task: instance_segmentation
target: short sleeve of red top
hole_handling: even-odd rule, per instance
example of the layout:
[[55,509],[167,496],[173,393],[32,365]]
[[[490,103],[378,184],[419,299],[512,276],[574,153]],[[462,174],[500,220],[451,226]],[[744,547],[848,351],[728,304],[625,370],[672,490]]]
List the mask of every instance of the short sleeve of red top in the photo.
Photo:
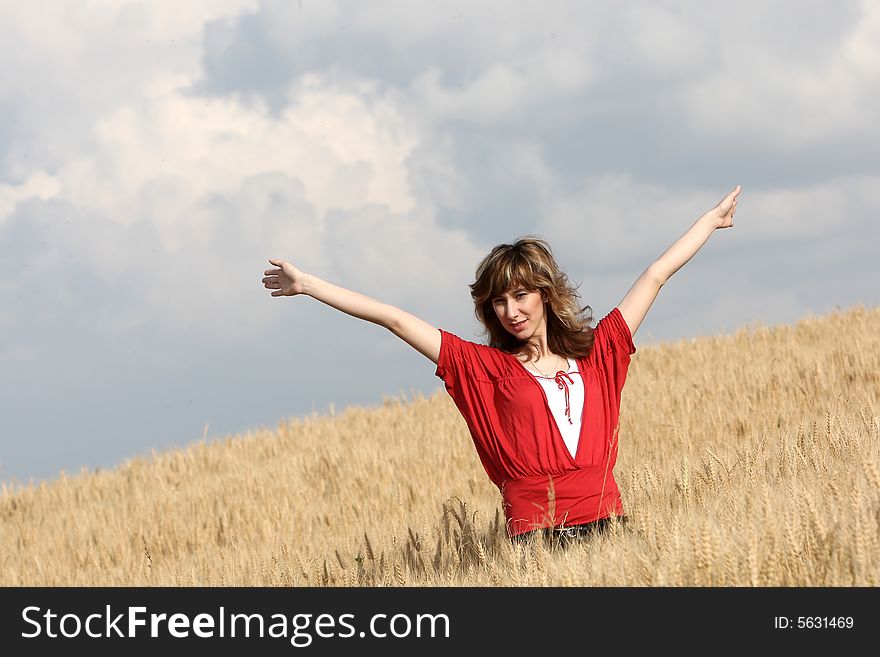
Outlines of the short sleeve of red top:
[[480,459],[490,479],[501,491],[510,536],[544,527],[582,524],[623,512],[620,494],[613,476],[617,453],[620,400],[631,356],[636,351],[630,331],[619,310],[615,308],[597,323],[592,351],[576,360],[585,388],[581,433],[575,458],[569,452],[554,420],[541,385],[516,357],[493,347],[464,340],[441,329],[441,348],[435,374],[441,379],[468,426]]

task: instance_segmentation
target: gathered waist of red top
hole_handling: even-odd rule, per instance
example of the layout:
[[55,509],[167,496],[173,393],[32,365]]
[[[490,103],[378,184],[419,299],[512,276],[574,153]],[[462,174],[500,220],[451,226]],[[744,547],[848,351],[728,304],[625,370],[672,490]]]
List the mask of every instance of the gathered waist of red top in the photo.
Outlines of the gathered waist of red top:
[[590,523],[612,515],[624,515],[623,508],[619,490],[611,470],[604,465],[580,468],[552,475],[545,474],[506,480],[501,487],[508,533],[510,537],[537,529]]

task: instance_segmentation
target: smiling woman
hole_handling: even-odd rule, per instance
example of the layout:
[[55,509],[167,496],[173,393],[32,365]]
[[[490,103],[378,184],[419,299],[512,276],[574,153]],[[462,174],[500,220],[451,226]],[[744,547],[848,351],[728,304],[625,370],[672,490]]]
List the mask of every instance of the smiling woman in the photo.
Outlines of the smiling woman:
[[474,343],[437,328],[400,309],[305,274],[288,262],[270,258],[277,269],[267,270],[262,281],[273,296],[308,295],[353,316],[384,326],[430,359],[466,423],[485,471],[501,493],[508,535],[517,540],[542,534],[556,545],[586,539],[626,518],[613,471],[617,459],[621,395],[634,347],[633,337],[659,292],[670,277],[694,255],[716,229],[733,226],[739,186],[693,224],[689,230],[642,273],[618,305],[590,329],[590,306],[580,307],[577,290],[558,266],[548,243],[535,235],[497,246],[479,263],[471,290],[475,313],[489,337],[488,344]]
[[582,316],[590,307],[579,308],[577,291],[555,261],[548,243],[541,238],[532,236],[521,239],[512,245],[504,244],[496,246],[477,267],[476,280],[470,287],[476,315],[489,337],[489,345],[512,353],[526,351],[531,352],[531,359],[538,364],[561,355],[576,357],[588,352],[592,344],[592,332],[587,329],[592,315]]

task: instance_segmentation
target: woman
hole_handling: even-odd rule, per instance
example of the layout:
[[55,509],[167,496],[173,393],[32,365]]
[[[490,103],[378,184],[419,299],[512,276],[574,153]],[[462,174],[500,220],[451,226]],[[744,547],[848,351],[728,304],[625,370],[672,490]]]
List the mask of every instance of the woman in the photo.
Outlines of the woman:
[[471,292],[477,315],[490,339],[488,346],[466,341],[402,310],[304,273],[287,261],[268,259],[277,269],[267,270],[262,281],[272,296],[308,295],[345,313],[384,326],[431,360],[466,422],[487,475],[501,491],[509,537],[518,540],[536,533],[562,541],[592,536],[616,517],[625,517],[613,471],[617,455],[619,407],[630,358],[636,350],[632,339],[664,283],[700,249],[715,229],[731,227],[741,189],[738,185],[642,273],[616,307],[592,329],[577,302],[578,293],[559,269],[545,240],[531,236],[495,247],[478,266]]

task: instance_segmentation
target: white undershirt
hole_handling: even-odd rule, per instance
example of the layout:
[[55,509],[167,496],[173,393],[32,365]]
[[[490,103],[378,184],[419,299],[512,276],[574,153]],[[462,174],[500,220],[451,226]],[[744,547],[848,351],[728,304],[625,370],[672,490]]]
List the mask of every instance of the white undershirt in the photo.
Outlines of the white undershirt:
[[544,389],[550,409],[566,445],[573,458],[576,455],[581,426],[581,419],[584,401],[584,386],[582,378],[574,360],[568,358],[568,376],[572,379],[570,384],[567,378],[563,380],[569,391],[569,406],[571,423],[566,413],[565,390],[560,388],[555,379],[555,374],[549,378],[531,372],[539,383]]

